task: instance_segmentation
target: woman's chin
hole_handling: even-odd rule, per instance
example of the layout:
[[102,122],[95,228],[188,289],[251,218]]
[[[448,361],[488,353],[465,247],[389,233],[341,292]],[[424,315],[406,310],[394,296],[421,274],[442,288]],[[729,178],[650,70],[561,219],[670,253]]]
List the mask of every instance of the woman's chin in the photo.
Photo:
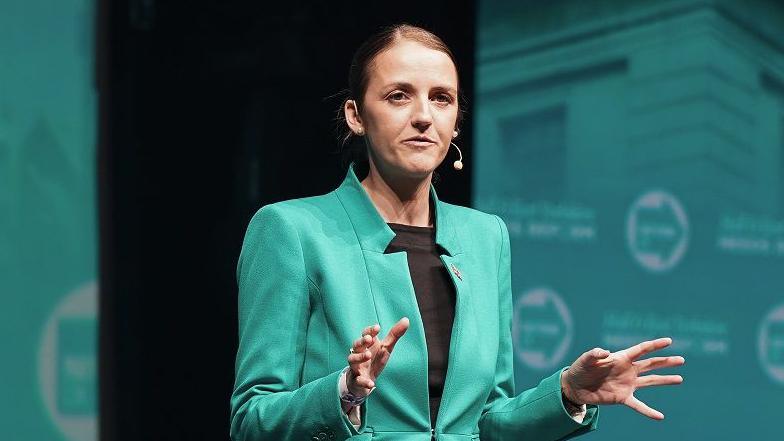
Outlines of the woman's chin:
[[412,179],[424,179],[433,173],[440,163],[439,158],[428,154],[416,154],[408,156],[395,158],[396,159],[387,163],[390,170],[395,170],[394,174]]
[[405,168],[406,174],[412,177],[423,178],[427,177],[429,175],[434,171],[438,164],[435,161],[429,160],[425,161],[413,161],[408,163]]
[[408,156],[404,161],[405,167],[410,173],[422,175],[426,175],[432,173],[437,168],[442,159],[430,152],[421,152],[421,153]]

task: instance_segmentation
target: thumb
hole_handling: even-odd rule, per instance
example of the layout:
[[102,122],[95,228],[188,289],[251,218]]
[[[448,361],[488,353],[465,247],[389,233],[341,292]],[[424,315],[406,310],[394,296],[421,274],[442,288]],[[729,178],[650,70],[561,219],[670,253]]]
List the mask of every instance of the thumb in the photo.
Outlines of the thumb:
[[592,360],[600,360],[606,358],[610,355],[610,351],[600,348],[597,347],[587,352],[586,353],[588,358]]

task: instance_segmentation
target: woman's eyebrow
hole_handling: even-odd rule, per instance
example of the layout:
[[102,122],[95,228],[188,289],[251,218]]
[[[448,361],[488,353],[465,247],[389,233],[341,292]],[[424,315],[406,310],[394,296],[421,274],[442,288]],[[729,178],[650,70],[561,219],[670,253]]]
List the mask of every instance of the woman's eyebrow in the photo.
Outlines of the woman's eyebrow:
[[393,82],[391,83],[386,85],[383,89],[389,89],[391,88],[407,90],[412,90],[416,88],[410,83],[406,82]]
[[[395,89],[410,90],[414,90],[416,89],[413,84],[406,82],[397,81],[388,84],[382,89],[387,90],[391,88]],[[456,88],[446,85],[439,85],[431,88],[431,90],[438,91],[447,92],[453,95],[457,94]]]
[[449,93],[453,95],[457,95],[457,92],[455,88],[450,86],[436,86],[432,88],[434,89],[432,90],[438,91],[445,92]]

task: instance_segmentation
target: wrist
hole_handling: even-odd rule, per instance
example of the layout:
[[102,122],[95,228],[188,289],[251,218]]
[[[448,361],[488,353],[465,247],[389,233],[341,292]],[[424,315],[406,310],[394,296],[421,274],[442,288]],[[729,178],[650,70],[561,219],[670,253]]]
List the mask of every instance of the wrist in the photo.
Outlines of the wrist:
[[568,405],[577,409],[581,409],[584,404],[578,400],[574,398],[573,394],[573,390],[569,380],[568,367],[561,373],[561,385],[562,399],[566,405]]
[[350,385],[352,384],[353,374],[350,368],[346,366],[341,375],[340,399],[343,406],[344,410],[348,411],[355,406],[359,406],[364,402],[367,397],[366,395],[359,395],[352,392]]
[[584,405],[575,403],[568,398],[562,391],[562,401],[566,410],[570,414],[574,414],[582,411]]

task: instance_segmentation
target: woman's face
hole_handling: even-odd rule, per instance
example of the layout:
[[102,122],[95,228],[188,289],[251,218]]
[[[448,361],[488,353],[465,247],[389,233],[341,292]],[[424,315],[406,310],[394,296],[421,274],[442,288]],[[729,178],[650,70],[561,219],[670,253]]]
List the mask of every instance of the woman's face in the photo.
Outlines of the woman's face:
[[370,159],[379,170],[389,176],[421,179],[428,176],[445,158],[452,140],[458,113],[457,91],[458,85],[456,68],[447,54],[428,48],[417,42],[401,40],[375,57],[368,71],[368,86],[363,100],[360,104],[360,123],[368,138]]

